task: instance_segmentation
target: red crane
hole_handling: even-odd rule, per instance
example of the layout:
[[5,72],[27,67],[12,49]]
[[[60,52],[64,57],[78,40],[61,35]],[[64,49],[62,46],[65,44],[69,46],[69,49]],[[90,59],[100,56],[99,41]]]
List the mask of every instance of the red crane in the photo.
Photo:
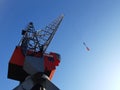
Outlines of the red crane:
[[49,80],[51,80],[53,76],[56,69],[56,66],[58,66],[60,62],[60,55],[57,53],[52,52],[48,53],[45,52],[55,34],[63,18],[63,15],[61,15],[51,23],[44,28],[45,29],[38,30],[36,31],[32,22],[30,22],[26,28],[22,30],[22,38],[19,43],[16,47],[13,53],[9,62],[8,69],[8,78],[15,80],[20,81],[20,85],[19,85],[13,90],[60,90]]

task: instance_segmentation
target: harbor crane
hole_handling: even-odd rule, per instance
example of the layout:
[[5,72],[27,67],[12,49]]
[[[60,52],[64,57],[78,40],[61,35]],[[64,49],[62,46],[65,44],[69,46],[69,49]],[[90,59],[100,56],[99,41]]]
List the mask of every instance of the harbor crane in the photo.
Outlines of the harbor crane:
[[9,79],[11,79],[19,81],[20,83],[18,86],[13,89],[14,90],[60,90],[56,85],[51,82],[51,80],[56,70],[56,66],[58,66],[60,62],[61,57],[60,54],[53,52],[51,52],[47,53],[46,50],[48,47],[56,32],[60,24],[63,19],[63,17],[65,16],[61,15],[60,16],[53,21],[53,22],[48,25],[43,29],[39,30],[35,30],[35,28],[32,21],[27,26],[27,27],[23,29],[21,34],[22,36],[22,37],[18,45],[16,46],[14,51],[10,59],[8,66],[8,75],[7,75]]

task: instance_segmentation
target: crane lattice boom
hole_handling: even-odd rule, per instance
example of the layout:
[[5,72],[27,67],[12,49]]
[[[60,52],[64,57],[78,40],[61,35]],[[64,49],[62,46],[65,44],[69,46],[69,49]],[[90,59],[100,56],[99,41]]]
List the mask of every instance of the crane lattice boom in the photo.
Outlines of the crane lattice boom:
[[51,23],[44,28],[44,29],[36,31],[35,30],[33,23],[31,21],[29,24],[26,28],[26,30],[25,28],[22,32],[23,37],[19,44],[20,45],[22,46],[24,52],[28,51],[26,50],[31,50],[36,52],[39,51],[45,52],[52,39],[56,32],[63,18],[63,15],[61,15]]

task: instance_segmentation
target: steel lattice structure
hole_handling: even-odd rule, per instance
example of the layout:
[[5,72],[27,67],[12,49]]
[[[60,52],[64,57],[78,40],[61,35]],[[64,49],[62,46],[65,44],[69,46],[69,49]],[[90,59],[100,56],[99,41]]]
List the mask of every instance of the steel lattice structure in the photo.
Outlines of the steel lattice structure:
[[45,29],[38,30],[36,31],[32,22],[31,21],[28,25],[22,32],[23,37],[22,38],[19,44],[19,45],[23,47],[23,51],[25,52],[27,50],[31,50],[36,52],[39,51],[45,52],[52,39],[58,28],[63,18],[63,15],[61,15],[51,23],[44,28]]

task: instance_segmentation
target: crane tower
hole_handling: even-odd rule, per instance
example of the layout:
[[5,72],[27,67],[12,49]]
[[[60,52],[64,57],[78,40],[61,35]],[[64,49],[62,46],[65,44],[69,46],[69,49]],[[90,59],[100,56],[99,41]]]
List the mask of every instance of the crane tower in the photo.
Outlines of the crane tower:
[[35,30],[34,26],[32,22],[29,23],[26,28],[22,30],[22,38],[19,43],[16,47],[10,59],[8,66],[8,78],[11,79],[19,81],[20,83],[17,87],[12,90],[59,90],[51,81],[52,78],[56,69],[56,66],[58,66],[60,62],[60,54],[53,52],[46,53],[46,50],[55,34],[63,18],[63,15],[60,15],[60,16],[53,21],[53,22],[48,25],[43,29],[39,30]]

